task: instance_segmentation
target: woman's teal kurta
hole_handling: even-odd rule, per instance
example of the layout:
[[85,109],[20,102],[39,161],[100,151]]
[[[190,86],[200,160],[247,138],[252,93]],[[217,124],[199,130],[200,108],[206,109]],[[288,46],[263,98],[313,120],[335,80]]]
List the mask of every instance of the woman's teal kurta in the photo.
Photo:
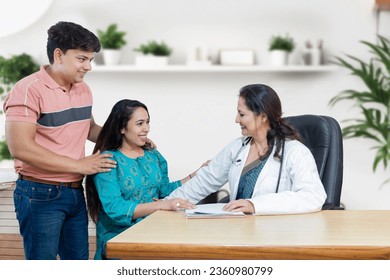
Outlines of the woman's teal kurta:
[[96,225],[97,243],[97,247],[95,259],[102,259],[105,249],[105,245],[107,241],[144,218],[133,219],[134,210],[138,204],[152,202],[154,198],[162,198],[168,195],[175,189],[181,186],[181,181],[169,182],[167,163],[163,156],[156,150],[144,150],[144,156],[133,159],[128,157],[119,151],[105,151],[113,154],[113,160],[117,161],[117,166],[109,172],[97,173],[93,178],[102,206],[98,216],[98,221]]

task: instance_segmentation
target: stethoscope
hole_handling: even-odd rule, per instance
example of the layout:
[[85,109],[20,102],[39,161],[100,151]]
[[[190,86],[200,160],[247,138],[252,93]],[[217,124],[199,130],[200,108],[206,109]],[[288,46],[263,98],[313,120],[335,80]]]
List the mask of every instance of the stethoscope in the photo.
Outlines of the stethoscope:
[[[246,137],[243,141],[241,146],[233,160],[232,163],[233,164],[237,166],[241,164],[242,162],[242,161],[239,157],[240,154],[245,147],[249,144],[252,139],[252,137]],[[280,164],[278,178],[276,189],[276,193],[278,193],[280,182],[281,175],[282,171],[283,162],[285,149],[285,140],[283,140],[282,147],[282,152],[280,160]]]
[[237,153],[236,154],[236,155],[232,161],[232,165],[233,164],[237,166],[241,164],[242,162],[242,160],[238,158],[243,149],[249,144],[252,139],[252,137],[246,137],[243,141],[241,146]]

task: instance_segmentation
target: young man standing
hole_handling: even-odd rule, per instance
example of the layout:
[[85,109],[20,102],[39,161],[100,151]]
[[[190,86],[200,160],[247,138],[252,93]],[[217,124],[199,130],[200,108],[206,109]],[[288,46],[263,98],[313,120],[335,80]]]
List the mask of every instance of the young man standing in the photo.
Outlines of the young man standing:
[[14,194],[15,208],[23,240],[26,259],[56,259],[57,255],[62,259],[89,259],[88,236],[88,220],[82,184],[84,175],[108,171],[116,165],[109,155],[98,152],[85,158],[85,144],[87,139],[95,143],[101,127],[95,123],[92,113],[92,92],[83,79],[87,72],[91,70],[91,62],[101,47],[98,39],[92,32],[77,24],[70,22],[59,22],[48,29],[47,53],[50,64],[42,66],[39,71],[19,81],[14,87],[4,102],[4,110],[6,114],[6,136],[10,151],[15,160],[15,169],[19,176]]

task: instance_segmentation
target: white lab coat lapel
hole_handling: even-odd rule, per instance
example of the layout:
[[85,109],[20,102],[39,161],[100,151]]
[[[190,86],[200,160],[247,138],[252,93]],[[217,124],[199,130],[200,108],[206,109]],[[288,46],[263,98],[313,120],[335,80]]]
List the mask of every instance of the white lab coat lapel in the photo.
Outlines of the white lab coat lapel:
[[[240,177],[250,150],[250,143],[248,143],[242,150],[236,161],[232,163],[232,164],[231,168],[229,172],[229,178],[230,196],[230,200],[235,200],[237,194]],[[239,164],[238,165],[237,160],[241,160]]]
[[[275,173],[275,171],[279,171],[280,161],[274,159],[273,155],[275,151],[275,147],[274,147],[256,182],[255,188],[254,189],[253,196],[260,195],[269,192],[272,187],[276,188],[278,173],[279,172]],[[240,155],[241,156],[237,159],[241,159],[241,164],[233,163],[229,175],[230,200],[235,200],[237,193],[241,174],[250,150],[250,144],[248,144],[243,150]]]
[[280,166],[280,162],[279,160],[274,158],[274,156],[275,148],[274,148],[269,156],[269,157],[258,177],[254,190],[252,197],[275,191],[276,191],[276,188],[279,170]]

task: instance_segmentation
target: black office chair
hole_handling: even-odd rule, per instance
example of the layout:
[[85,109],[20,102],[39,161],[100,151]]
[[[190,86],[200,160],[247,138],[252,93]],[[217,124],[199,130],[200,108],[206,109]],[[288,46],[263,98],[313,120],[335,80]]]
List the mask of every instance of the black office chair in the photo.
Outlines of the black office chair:
[[303,143],[310,149],[315,159],[320,177],[327,194],[327,198],[323,207],[324,210],[339,210],[344,208],[340,206],[340,200],[342,187],[343,173],[343,146],[341,129],[337,121],[333,118],[328,116],[312,115],[300,115],[296,116],[286,117],[286,119],[291,125],[297,129],[303,140]]
[[[322,210],[340,210],[345,209],[340,204],[340,200],[342,187],[343,173],[343,146],[341,129],[337,121],[331,117],[327,116],[311,115],[299,115],[285,118],[289,124],[297,129],[304,143],[311,151],[315,159],[320,177],[327,194],[327,198],[323,206]],[[215,199],[221,195],[219,191],[203,199],[200,203],[209,203],[216,202]],[[228,202],[230,197],[226,196],[218,201],[221,202]]]

